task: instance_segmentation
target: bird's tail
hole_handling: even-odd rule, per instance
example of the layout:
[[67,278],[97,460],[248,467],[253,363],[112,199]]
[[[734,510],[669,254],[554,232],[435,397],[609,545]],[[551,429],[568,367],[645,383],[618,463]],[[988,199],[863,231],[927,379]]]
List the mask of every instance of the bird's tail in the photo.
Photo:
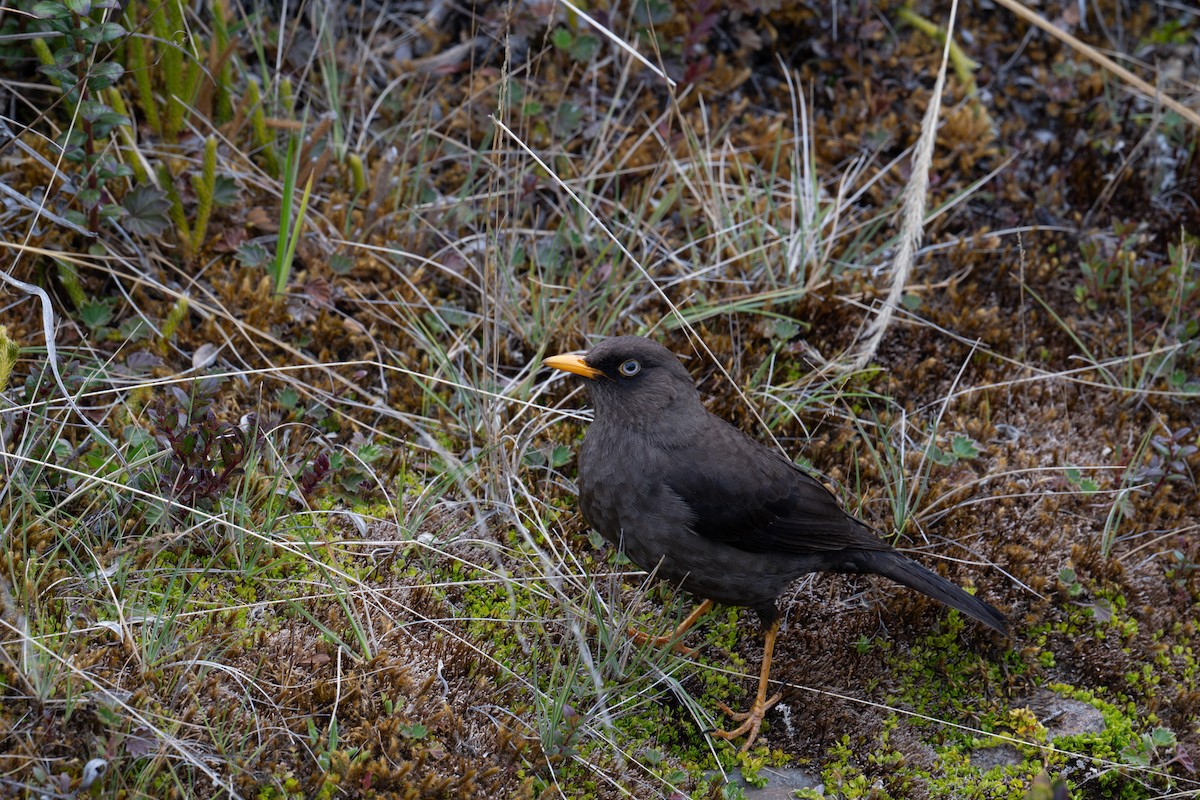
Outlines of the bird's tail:
[[1007,636],[1008,630],[1006,617],[990,604],[966,592],[957,585],[895,551],[868,551],[861,554],[865,557],[862,571],[879,574],[899,583],[923,593],[989,626]]

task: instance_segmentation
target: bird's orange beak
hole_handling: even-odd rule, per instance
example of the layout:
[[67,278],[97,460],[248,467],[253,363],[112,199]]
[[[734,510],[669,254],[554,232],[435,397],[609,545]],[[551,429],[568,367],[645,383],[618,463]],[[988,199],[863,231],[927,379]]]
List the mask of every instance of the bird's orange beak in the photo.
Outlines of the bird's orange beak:
[[588,365],[582,356],[577,354],[561,354],[544,359],[543,364],[552,368],[565,371],[591,379],[596,379],[603,376],[603,372]]

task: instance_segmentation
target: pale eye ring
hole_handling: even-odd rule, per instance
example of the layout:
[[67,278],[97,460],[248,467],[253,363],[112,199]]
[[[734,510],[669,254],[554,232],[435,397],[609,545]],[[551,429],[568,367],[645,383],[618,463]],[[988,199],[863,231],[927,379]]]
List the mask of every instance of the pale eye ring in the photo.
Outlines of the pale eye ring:
[[620,373],[626,377],[632,377],[638,374],[641,370],[641,364],[635,359],[628,359],[620,364],[619,369]]

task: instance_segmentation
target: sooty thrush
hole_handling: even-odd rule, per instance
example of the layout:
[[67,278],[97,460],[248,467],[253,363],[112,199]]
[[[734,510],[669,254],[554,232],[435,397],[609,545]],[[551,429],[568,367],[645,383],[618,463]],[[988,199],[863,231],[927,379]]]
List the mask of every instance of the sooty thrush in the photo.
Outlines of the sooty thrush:
[[671,351],[645,338],[626,336],[605,340],[585,353],[556,355],[544,361],[545,365],[584,377],[596,413],[583,441],[578,464],[579,503],[587,522],[637,564],[705,601],[675,630],[674,642],[716,602],[755,609],[765,630],[765,648],[756,700],[748,712],[736,714],[723,707],[741,725],[730,731],[714,732],[724,739],[746,735],[743,751],[756,739],[765,712],[780,699],[766,696],[775,639],[779,629],[778,598],[795,579],[816,571],[878,574],[926,594],[1007,635],[1006,618],[992,606],[903,555],[881,539],[871,527],[849,515],[821,483],[785,458],[706,410],[687,370]]

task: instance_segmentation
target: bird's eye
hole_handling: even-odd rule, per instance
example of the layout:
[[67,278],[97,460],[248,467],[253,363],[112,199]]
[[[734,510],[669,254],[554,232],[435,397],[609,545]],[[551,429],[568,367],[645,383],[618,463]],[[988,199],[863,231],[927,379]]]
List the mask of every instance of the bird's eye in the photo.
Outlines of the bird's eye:
[[620,373],[626,377],[632,377],[638,374],[641,369],[640,363],[634,359],[629,359],[620,364],[619,369]]

